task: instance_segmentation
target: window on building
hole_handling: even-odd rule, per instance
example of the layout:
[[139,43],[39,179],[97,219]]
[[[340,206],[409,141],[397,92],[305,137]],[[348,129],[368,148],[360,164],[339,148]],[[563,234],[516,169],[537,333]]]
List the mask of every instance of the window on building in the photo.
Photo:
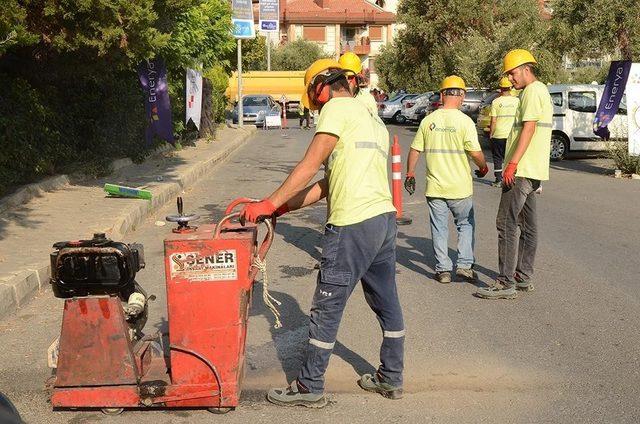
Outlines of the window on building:
[[369,37],[371,41],[382,41],[382,26],[370,26],[369,29]]
[[319,42],[326,42],[326,26],[311,26],[303,25],[303,38],[310,41]]
[[596,113],[596,93],[589,91],[585,91],[583,92],[569,92],[568,99],[568,105],[570,109],[579,112]]

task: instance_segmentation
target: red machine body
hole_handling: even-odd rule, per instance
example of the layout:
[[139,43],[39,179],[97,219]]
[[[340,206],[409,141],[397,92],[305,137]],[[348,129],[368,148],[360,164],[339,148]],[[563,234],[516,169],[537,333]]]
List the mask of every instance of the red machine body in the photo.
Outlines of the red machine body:
[[251,199],[240,199],[230,205],[225,216],[218,225],[204,225],[196,229],[183,224],[164,241],[168,320],[169,324],[168,346],[162,346],[162,335],[146,336],[134,343],[130,339],[119,298],[106,296],[90,296],[65,300],[57,370],[51,402],[53,407],[65,408],[70,407],[120,408],[133,407],[181,407],[231,409],[238,405],[243,377],[247,323],[253,283],[257,269],[251,265],[257,254],[263,260],[273,238],[272,222],[267,222],[268,232],[259,250],[257,246],[257,227],[251,223],[244,226],[230,221],[239,214],[229,214],[234,207]]

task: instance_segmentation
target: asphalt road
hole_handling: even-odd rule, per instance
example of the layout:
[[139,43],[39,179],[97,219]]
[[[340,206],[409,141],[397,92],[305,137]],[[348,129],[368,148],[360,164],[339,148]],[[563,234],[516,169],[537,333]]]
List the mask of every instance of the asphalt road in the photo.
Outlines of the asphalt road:
[[[413,225],[401,227],[398,236],[398,284],[407,327],[405,398],[395,402],[361,391],[355,383],[359,375],[376,367],[381,331],[360,290],[355,290],[346,310],[326,380],[332,403],[323,410],[275,407],[264,400],[264,393],[270,386],[282,386],[295,376],[307,339],[308,311],[314,289],[318,246],[326,210],[324,204],[288,215],[278,222],[277,237],[267,260],[273,296],[282,301],[283,329],[273,330],[273,319],[261,302],[261,287],[258,283],[251,311],[247,344],[247,373],[240,408],[222,417],[203,411],[129,411],[118,417],[107,417],[96,411],[51,412],[44,383],[51,373],[46,366],[46,349],[59,333],[62,302],[45,291],[15,316],[0,322],[0,390],[10,396],[28,423],[196,423],[200,422],[251,423],[343,422],[590,423],[634,423],[640,421],[640,297],[638,288],[640,181],[611,179],[604,159],[569,160],[552,166],[551,180],[545,184],[539,199],[540,239],[535,278],[536,290],[511,301],[490,301],[474,298],[475,286],[457,281],[445,286],[434,281],[426,205],[424,196],[405,197],[405,213],[413,219]],[[260,132],[225,163],[217,167],[196,186],[184,194],[185,210],[204,215],[202,221],[217,222],[228,202],[239,196],[264,197],[277,187],[304,152],[313,132],[296,130]],[[148,330],[166,329],[166,319],[162,243],[171,228],[154,224],[175,210],[168,206],[126,239],[144,243],[148,266],[138,275],[140,284],[159,298],[152,304]],[[500,192],[487,179],[475,182],[477,271],[483,284],[495,278],[497,265],[495,219]],[[404,157],[414,132],[411,128],[389,126],[390,132],[400,135]],[[419,162],[418,193],[424,192],[424,161]],[[451,255],[455,249],[453,226]]]

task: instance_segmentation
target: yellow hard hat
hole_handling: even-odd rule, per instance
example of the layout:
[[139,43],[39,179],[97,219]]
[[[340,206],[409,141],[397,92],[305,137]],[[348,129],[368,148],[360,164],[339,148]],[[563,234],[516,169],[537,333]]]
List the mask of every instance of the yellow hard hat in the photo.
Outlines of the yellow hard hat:
[[527,63],[531,63],[536,64],[537,62],[533,55],[529,51],[522,49],[516,49],[510,51],[505,55],[504,60],[503,73],[507,73],[517,67]]
[[341,64],[333,59],[318,59],[307,68],[304,78],[304,91],[301,99],[303,106],[311,110],[317,110],[319,106],[309,100],[308,93],[309,86],[317,75],[329,69],[343,69]]
[[339,62],[342,66],[342,68],[346,70],[351,71],[355,74],[360,74],[362,70],[362,64],[360,58],[355,53],[348,51],[339,58]]
[[440,89],[441,91],[454,88],[461,89],[466,91],[466,86],[464,80],[460,77],[455,75],[451,75],[446,77],[442,82]]
[[508,78],[508,77],[505,76],[500,79],[499,86],[501,88],[511,88],[512,86],[512,84]]

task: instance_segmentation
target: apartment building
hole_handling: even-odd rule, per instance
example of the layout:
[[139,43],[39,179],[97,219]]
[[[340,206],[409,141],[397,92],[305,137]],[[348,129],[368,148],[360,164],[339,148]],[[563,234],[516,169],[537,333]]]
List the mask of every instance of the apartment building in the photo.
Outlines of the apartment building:
[[332,55],[337,59],[340,55],[348,51],[352,51],[360,57],[363,63],[363,67],[369,71],[371,86],[376,87],[378,80],[375,65],[375,60],[382,46],[392,41],[395,34],[395,28],[396,16],[394,12],[398,1],[370,0],[280,0],[280,42],[286,42],[301,39],[305,39],[319,44],[328,55]]

